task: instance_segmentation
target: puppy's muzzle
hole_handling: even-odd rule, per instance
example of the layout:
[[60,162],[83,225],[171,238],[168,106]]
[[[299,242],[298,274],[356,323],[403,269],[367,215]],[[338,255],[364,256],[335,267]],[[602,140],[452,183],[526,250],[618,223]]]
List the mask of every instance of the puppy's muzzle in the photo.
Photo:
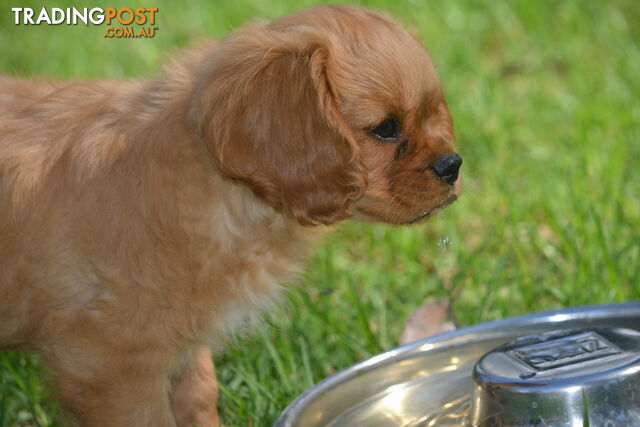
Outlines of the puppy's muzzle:
[[429,166],[437,177],[441,180],[449,184],[452,184],[458,179],[459,169],[462,163],[462,159],[459,155],[454,153],[440,156]]

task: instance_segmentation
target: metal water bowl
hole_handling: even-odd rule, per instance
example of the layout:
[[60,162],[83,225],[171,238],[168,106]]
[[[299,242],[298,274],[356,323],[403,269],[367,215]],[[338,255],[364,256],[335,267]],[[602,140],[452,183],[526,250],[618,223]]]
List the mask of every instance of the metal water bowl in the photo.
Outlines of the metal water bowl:
[[276,422],[276,426],[531,426],[605,426],[609,427],[640,426],[640,301],[611,305],[587,306],[515,317],[465,328],[406,345],[371,358],[347,369],[319,383],[304,393],[288,406]]

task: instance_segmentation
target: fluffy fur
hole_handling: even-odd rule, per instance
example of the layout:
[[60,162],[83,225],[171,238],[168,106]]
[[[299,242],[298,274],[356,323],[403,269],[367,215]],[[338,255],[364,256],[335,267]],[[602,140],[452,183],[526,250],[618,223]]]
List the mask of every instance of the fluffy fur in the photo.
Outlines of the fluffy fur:
[[[458,188],[437,178],[428,166],[440,155],[454,152],[452,123],[432,64],[420,42],[387,18],[355,6],[320,6],[281,18],[269,24],[242,28],[216,43],[210,41],[179,57],[156,80],[136,82],[39,82],[0,78],[0,343],[5,348],[36,349],[50,368],[58,398],[83,426],[134,426],[213,425],[217,423],[215,374],[207,344],[219,341],[237,322],[276,296],[279,284],[291,280],[301,267],[309,240],[329,225],[349,217],[400,224],[414,222],[455,200]],[[369,129],[388,117],[396,117],[402,125],[402,139],[393,142],[376,139]]]

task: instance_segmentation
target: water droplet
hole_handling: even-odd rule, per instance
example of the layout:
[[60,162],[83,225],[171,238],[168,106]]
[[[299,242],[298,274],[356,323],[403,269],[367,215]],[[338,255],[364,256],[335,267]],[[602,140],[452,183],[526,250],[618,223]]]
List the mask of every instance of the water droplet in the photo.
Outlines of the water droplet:
[[449,236],[441,236],[438,242],[438,246],[443,250],[447,250],[450,246],[451,242]]
[[533,377],[537,374],[534,372],[524,372],[519,375],[519,377],[522,379],[528,379]]
[[538,407],[538,403],[536,402],[532,402],[531,405],[532,408],[535,409]]

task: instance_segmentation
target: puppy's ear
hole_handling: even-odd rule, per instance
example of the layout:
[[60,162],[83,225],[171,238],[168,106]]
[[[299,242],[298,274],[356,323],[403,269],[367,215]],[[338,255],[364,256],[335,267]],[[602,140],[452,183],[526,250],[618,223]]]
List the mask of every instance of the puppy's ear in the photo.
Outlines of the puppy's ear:
[[226,176],[245,183],[264,201],[305,225],[333,223],[350,215],[349,205],[352,200],[359,198],[366,185],[364,167],[350,128],[340,115],[328,72],[329,53],[324,43],[303,34],[289,34],[277,32],[266,27],[259,27],[236,32],[215,46],[198,78],[193,117],[217,167]]

